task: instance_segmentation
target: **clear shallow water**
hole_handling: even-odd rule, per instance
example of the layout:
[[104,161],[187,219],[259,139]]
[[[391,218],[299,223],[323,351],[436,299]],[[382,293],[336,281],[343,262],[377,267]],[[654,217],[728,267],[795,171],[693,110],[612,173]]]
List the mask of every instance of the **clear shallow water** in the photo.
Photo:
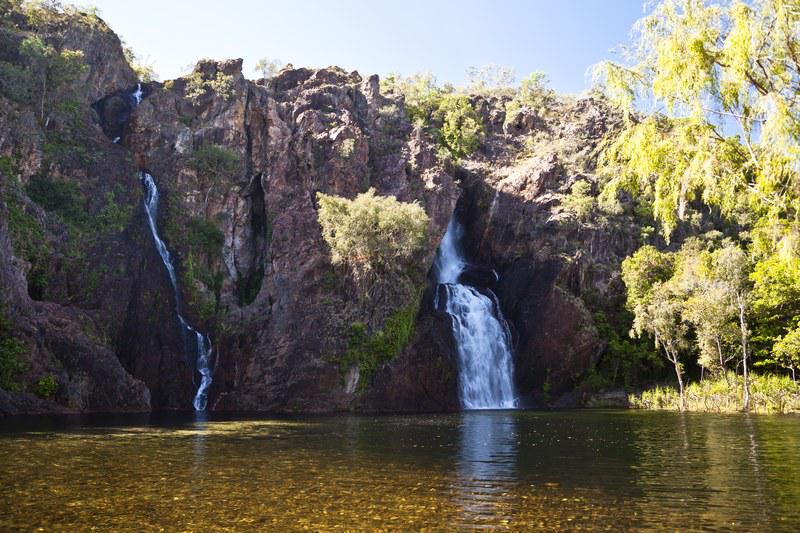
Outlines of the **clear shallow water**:
[[299,530],[457,530],[480,528],[519,530],[696,530],[791,531],[800,529],[800,417],[689,414],[616,411],[506,412],[404,417],[341,417],[318,419],[251,420],[208,420],[129,417],[112,419],[0,420],[0,530],[157,530],[180,531]]

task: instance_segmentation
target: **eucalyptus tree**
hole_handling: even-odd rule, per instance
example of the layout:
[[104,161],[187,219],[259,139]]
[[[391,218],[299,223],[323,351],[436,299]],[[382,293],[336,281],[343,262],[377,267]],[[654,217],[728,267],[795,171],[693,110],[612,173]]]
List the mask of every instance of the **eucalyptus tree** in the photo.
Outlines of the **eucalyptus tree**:
[[731,303],[736,308],[744,383],[745,407],[749,402],[749,371],[752,366],[748,315],[766,323],[753,326],[759,357],[769,357],[775,344],[800,322],[800,308],[791,302],[773,306],[764,295],[779,293],[782,286],[800,287],[800,268],[795,268],[800,258],[800,0],[735,0],[721,4],[700,0],[662,0],[636,25],[633,42],[624,51],[624,60],[603,62],[595,67],[595,78],[606,95],[626,112],[623,132],[608,144],[600,162],[607,176],[605,196],[625,188],[650,206],[668,242],[681,222],[703,206],[714,207],[732,226],[740,229],[740,245],[718,251],[714,267],[719,293],[726,296],[715,304]]
[[651,246],[644,246],[622,263],[622,277],[627,289],[627,305],[634,315],[632,335],[639,336],[646,334],[653,336],[656,347],[673,366],[679,386],[681,411],[686,408],[685,392],[684,367],[681,356],[688,346],[688,327],[683,315],[683,302],[685,298],[685,289],[676,275],[676,254],[661,252]]

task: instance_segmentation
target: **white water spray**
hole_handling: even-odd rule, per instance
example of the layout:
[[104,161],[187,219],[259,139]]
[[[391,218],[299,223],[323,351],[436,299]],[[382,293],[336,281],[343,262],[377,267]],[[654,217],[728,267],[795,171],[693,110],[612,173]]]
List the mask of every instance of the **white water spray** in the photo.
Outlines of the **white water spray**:
[[138,106],[138,104],[142,102],[141,101],[143,97],[143,91],[141,83],[137,83],[137,87],[135,91],[132,93],[132,97],[133,97],[135,102],[133,106]]
[[501,312],[496,296],[486,288],[487,295],[473,287],[458,283],[458,279],[467,264],[457,247],[463,231],[453,216],[437,253],[436,264],[439,284],[433,304],[438,309],[440,305],[440,292],[445,299],[445,311],[453,317],[453,333],[457,346],[459,362],[459,376],[460,396],[464,409],[499,409],[516,407],[513,382],[513,362],[510,332]]
[[140,172],[140,178],[145,188],[144,206],[149,228],[157,250],[168,273],[173,290],[176,304],[176,312],[184,335],[194,339],[195,345],[195,363],[197,372],[202,376],[193,401],[193,407],[200,412],[206,409],[208,390],[212,382],[212,370],[210,366],[212,347],[209,337],[192,328],[181,315],[180,294],[178,289],[176,272],[168,248],[159,235],[156,223],[159,197],[158,189],[152,176],[145,172]]

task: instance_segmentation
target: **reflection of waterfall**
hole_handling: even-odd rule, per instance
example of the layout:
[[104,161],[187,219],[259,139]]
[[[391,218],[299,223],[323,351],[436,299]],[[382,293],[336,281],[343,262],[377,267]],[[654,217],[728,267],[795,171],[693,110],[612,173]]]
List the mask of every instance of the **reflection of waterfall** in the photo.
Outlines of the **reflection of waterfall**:
[[517,469],[518,435],[514,415],[509,413],[473,413],[463,413],[459,449],[460,500],[466,514],[466,523],[479,523],[482,518],[495,521],[501,518],[498,514],[503,503],[514,492],[513,487],[518,480]]
[[[192,404],[197,411],[206,410],[208,389],[212,382],[212,370],[211,365],[212,345],[209,337],[197,331],[188,324],[181,314],[180,292],[178,288],[176,272],[168,249],[158,233],[156,222],[159,197],[158,189],[151,175],[142,171],[140,178],[145,188],[144,205],[148,223],[156,248],[168,273],[173,290],[176,304],[176,313],[179,320],[186,345],[195,353],[195,367],[201,378]],[[139,96],[134,95],[138,101],[141,97],[141,89],[138,89]]]
[[466,265],[465,261],[458,248],[458,241],[463,231],[453,216],[437,253],[436,264],[439,285],[436,292],[434,305],[438,310],[444,297],[444,310],[453,317],[453,333],[458,347],[460,396],[463,406],[468,409],[515,408],[513,380],[513,365],[510,332],[501,312],[496,296],[490,289],[480,290],[457,282]]

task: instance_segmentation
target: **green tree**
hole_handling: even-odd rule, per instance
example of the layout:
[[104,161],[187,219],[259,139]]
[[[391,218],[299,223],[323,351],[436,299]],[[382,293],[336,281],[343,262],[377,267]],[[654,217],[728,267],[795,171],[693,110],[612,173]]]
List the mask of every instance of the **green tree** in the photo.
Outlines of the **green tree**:
[[441,135],[444,144],[454,158],[466,157],[479,148],[484,136],[484,130],[482,122],[466,96],[460,95],[445,95],[436,113],[442,122]]
[[688,327],[683,317],[683,302],[686,297],[686,291],[681,285],[679,276],[675,276],[676,268],[676,261],[673,254],[660,252],[651,246],[644,246],[622,263],[622,277],[627,289],[627,305],[634,315],[632,335],[640,336],[644,334],[652,335],[656,346],[673,366],[678,383],[682,410],[686,407],[684,388],[683,365],[680,354],[688,345]]
[[526,78],[522,80],[514,98],[506,104],[506,113],[507,121],[519,109],[523,107],[529,108],[541,114],[551,107],[555,101],[556,97],[555,92],[548,87],[549,82],[546,75],[543,72],[537,71],[532,73]]
[[381,82],[382,91],[386,93],[402,95],[404,99],[406,112],[409,119],[414,125],[422,127],[430,124],[433,116],[439,107],[446,91],[439,87],[435,77],[430,73],[417,73],[405,77],[398,74],[388,74]]
[[753,338],[754,351],[761,360],[771,360],[773,345],[793,328],[800,325],[800,259],[793,255],[785,255],[776,254],[758,262],[751,275],[753,286],[752,296]]
[[376,196],[374,189],[369,189],[366,193],[360,194],[353,200],[336,196],[316,193],[319,204],[318,219],[322,229],[322,235],[331,250],[332,264],[346,266],[360,285],[368,292],[377,279],[389,280],[402,275],[413,262],[425,241],[429,219],[423,208],[417,203],[404,203],[391,196]]
[[748,410],[750,403],[750,392],[749,329],[747,321],[747,316],[749,308],[750,286],[749,278],[750,268],[750,261],[744,250],[735,245],[728,245],[714,252],[714,277],[721,282],[725,290],[727,298],[736,310],[740,333],[743,374],[744,411]]
[[[737,0],[721,5],[695,0],[663,0],[636,25],[636,38],[625,63],[605,62],[595,68],[596,79],[608,96],[627,111],[629,119],[626,131],[606,154],[606,166],[621,177],[615,183],[654,197],[655,212],[668,236],[687,213],[687,205],[695,198],[720,207],[724,214],[732,215],[744,205],[749,205],[755,251],[764,256],[788,245],[796,251],[800,230],[797,215],[800,198],[800,101],[797,81],[800,77],[800,34],[796,29],[800,21],[800,11],[793,0],[759,0],[749,3]],[[644,100],[664,107],[667,116],[652,115],[638,119],[633,107]],[[739,136],[726,136],[723,123],[738,125]]]
[[262,78],[268,79],[274,77],[284,67],[285,63],[277,59],[271,59],[264,57],[258,60],[254,68],[254,71],[261,74]]
[[772,356],[768,362],[777,364],[790,370],[793,381],[797,382],[796,370],[800,365],[800,328],[794,328],[777,342],[774,347]]
[[474,94],[486,96],[512,96],[516,93],[515,82],[516,75],[513,67],[490,64],[479,67],[471,66],[467,68],[466,73],[468,80],[468,84],[465,91],[469,94]]
[[24,57],[32,78],[37,84],[37,98],[39,102],[40,114],[40,119],[45,120],[45,104],[49,96],[48,91],[63,84],[73,81],[85,68],[83,61],[83,52],[74,50],[59,50],[48,44],[39,35],[30,35],[23,40],[20,46],[20,53]]

